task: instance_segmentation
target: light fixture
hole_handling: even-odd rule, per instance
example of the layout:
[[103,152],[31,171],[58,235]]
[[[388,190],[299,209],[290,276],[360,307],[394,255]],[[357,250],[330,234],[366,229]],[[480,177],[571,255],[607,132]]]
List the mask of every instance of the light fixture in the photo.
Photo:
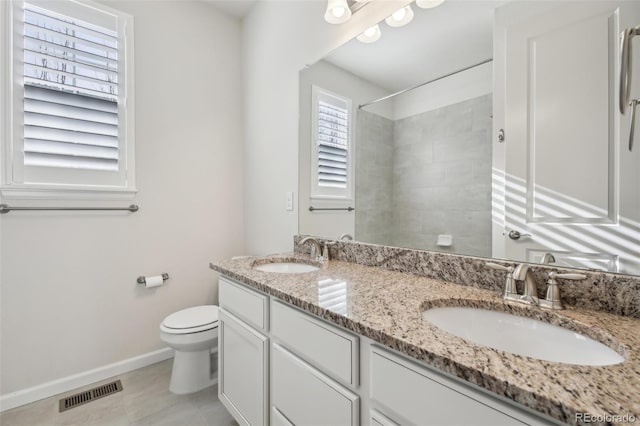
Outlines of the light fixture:
[[376,24],[366,30],[356,38],[363,43],[371,43],[377,41],[381,36],[381,32],[379,27],[378,24]]
[[445,0],[416,0],[416,5],[421,8],[427,9],[432,8],[434,8],[442,4]]
[[328,0],[328,5],[324,17],[327,22],[333,24],[340,24],[345,22],[349,20],[352,14],[346,0]]
[[405,25],[409,23],[414,17],[414,13],[410,6],[411,5],[407,5],[400,9],[395,12],[390,16],[385,19],[385,21],[389,26],[394,27],[400,27]]

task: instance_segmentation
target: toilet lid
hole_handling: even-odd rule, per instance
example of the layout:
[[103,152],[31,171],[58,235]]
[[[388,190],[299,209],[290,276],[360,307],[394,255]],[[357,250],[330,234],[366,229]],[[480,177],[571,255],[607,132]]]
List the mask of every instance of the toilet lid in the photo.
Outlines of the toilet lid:
[[218,322],[218,307],[214,305],[205,305],[185,309],[174,313],[166,317],[163,323],[164,326],[171,329],[188,329],[212,324]]

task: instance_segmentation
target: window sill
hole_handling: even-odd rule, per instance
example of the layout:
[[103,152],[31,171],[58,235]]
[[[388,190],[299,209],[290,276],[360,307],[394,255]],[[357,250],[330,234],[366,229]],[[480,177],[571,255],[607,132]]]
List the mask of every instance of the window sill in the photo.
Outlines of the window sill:
[[4,200],[26,200],[30,199],[49,200],[94,200],[98,201],[107,200],[120,200],[124,201],[133,200],[137,192],[137,189],[119,189],[76,187],[48,187],[40,186],[36,187],[32,186],[0,186],[0,194]]
[[321,195],[314,195],[310,197],[311,202],[317,201],[324,202],[333,202],[348,203],[353,201],[352,197],[341,196]]

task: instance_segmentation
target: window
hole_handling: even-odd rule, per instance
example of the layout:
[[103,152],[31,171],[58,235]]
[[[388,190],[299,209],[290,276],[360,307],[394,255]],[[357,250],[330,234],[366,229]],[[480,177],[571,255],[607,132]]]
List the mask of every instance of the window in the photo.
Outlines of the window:
[[351,100],[313,86],[312,91],[312,128],[313,140],[312,159],[311,198],[324,199],[347,200],[352,199],[353,181],[352,177],[353,149]]
[[47,194],[57,197],[64,193],[75,194],[84,192],[123,193],[135,191],[133,135],[133,21],[130,16],[91,2],[31,0],[25,2],[15,1],[4,13],[10,24],[11,34],[3,34],[10,44],[8,80],[11,103],[3,115],[11,123],[3,137],[5,158],[3,176],[3,195],[36,193],[38,197]]

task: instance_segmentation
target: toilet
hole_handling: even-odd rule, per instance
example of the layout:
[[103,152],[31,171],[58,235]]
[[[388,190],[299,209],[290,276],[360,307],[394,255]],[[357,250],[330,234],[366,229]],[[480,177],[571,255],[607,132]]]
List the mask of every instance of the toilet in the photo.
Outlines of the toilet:
[[218,333],[218,305],[204,305],[184,309],[167,316],[160,325],[160,337],[162,341],[175,350],[172,373],[170,383],[170,392],[177,394],[186,394],[196,392],[216,383],[218,377],[214,375],[215,367],[212,361],[212,350],[217,349]]

